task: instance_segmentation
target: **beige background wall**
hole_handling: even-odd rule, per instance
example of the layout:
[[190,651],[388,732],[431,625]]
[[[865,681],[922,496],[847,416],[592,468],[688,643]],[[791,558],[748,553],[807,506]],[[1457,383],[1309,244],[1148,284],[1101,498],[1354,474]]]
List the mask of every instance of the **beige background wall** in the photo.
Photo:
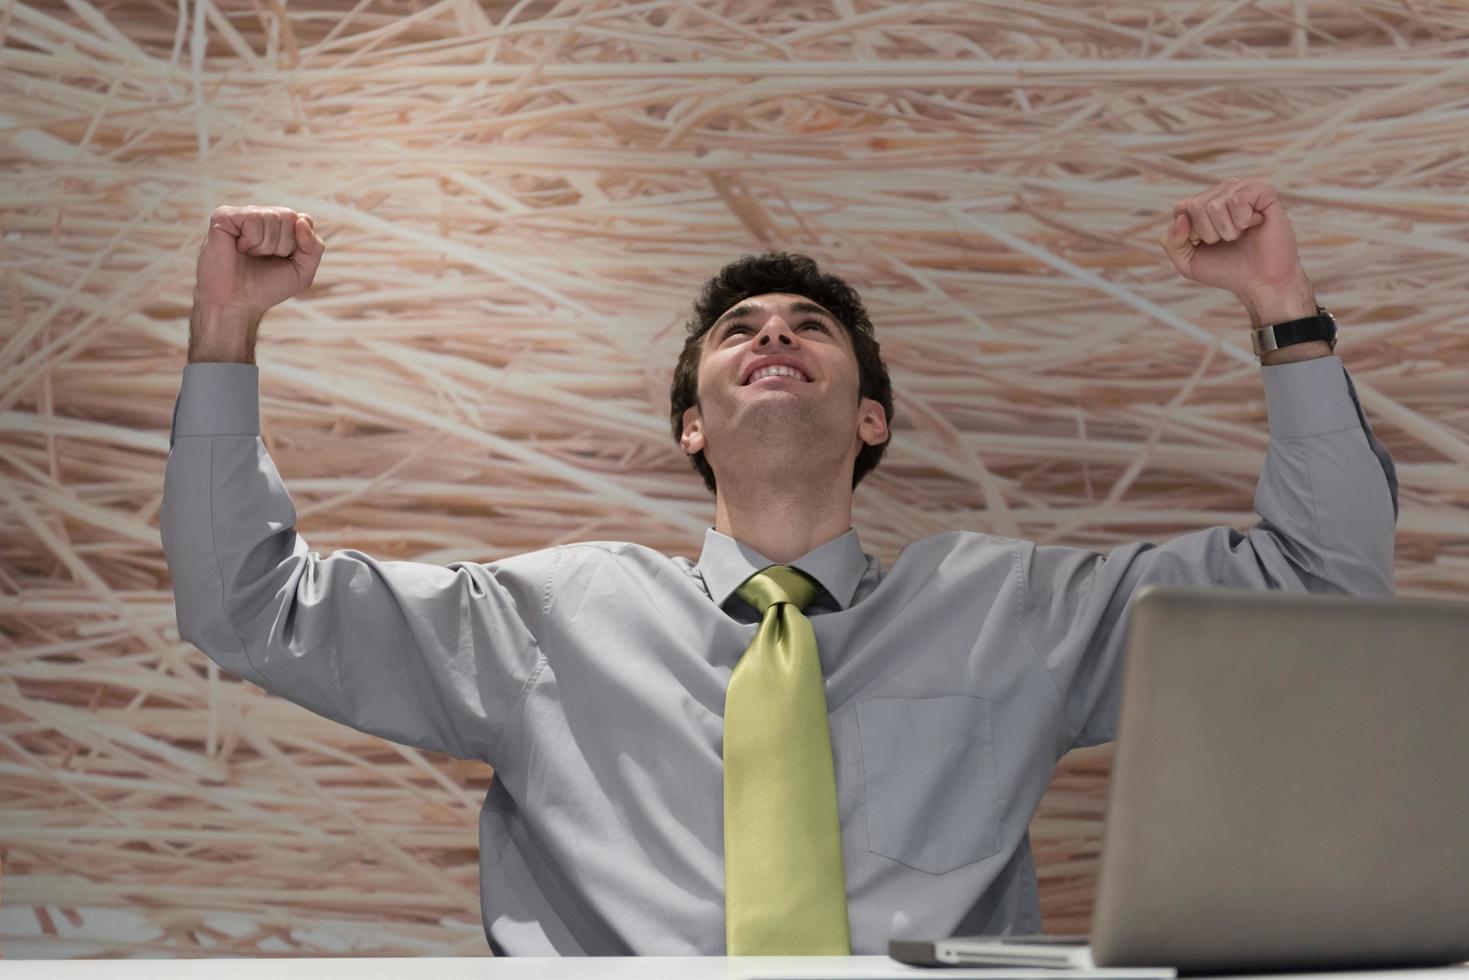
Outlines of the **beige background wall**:
[[[806,0],[487,2],[71,1],[0,6],[0,493],[0,938],[6,956],[311,953],[486,954],[478,916],[475,817],[489,771],[358,735],[223,675],[178,636],[156,528],[171,406],[184,358],[193,262],[209,211],[219,203],[285,203],[314,213],[330,247],[314,290],[268,317],[260,343],[265,440],[287,480],[314,551],[353,546],[385,557],[484,560],[573,539],[625,539],[695,555],[712,503],[667,432],[666,391],[688,304],[703,279],[739,253],[773,247],[809,252],[863,290],[893,373],[899,412],[890,456],[858,493],[856,523],[867,548],[889,563],[907,540],[958,527],[1098,548],[1217,523],[1245,525],[1267,437],[1242,309],[1230,296],[1178,279],[1156,245],[1173,202],[1231,175],[1264,176],[1283,192],[1320,298],[1344,324],[1340,351],[1402,476],[1397,576],[1404,595],[1469,594],[1469,305],[1469,58],[1469,9],[1444,2],[999,3]],[[1034,827],[1047,927],[1068,932],[1087,927],[1108,758],[1105,749],[1065,763]]]

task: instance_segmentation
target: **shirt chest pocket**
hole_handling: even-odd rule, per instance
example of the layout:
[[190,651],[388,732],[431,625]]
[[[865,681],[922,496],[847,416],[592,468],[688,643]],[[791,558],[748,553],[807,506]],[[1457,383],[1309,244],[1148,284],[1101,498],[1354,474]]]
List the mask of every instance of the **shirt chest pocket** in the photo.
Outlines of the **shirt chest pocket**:
[[942,874],[992,855],[999,849],[999,799],[988,701],[962,695],[930,698],[876,698],[858,702],[857,710],[868,843],[871,852],[931,874]]

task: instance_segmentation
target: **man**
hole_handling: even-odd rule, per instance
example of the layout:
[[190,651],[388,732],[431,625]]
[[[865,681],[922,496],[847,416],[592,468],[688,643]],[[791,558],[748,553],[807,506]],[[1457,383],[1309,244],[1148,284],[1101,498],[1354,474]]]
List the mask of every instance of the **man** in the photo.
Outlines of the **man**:
[[[697,563],[629,543],[576,543],[491,562],[440,566],[307,551],[286,489],[259,439],[254,337],[264,311],[309,286],[325,249],[310,217],[282,208],[220,208],[201,251],[188,364],[176,409],[162,514],[181,633],[228,670],[329,718],[401,743],[492,763],[497,773],[481,813],[482,915],[492,950],[511,954],[882,953],[892,934],[1035,932],[1041,928],[1027,827],[1057,761],[1069,749],[1114,738],[1127,601],[1145,583],[1390,594],[1396,490],[1391,461],[1371,432],[1320,321],[1276,330],[1281,347],[1262,358],[1272,438],[1255,500],[1261,520],[1246,533],[1223,527],[1100,554],[961,531],[911,543],[889,571],[863,552],[851,524],[853,487],[881,456],[893,410],[887,377],[858,294],[802,256],[754,256],[729,265],[704,287],[673,387],[674,432],[715,495],[715,519]],[[1232,179],[1179,203],[1162,245],[1182,276],[1234,292],[1257,327],[1310,317],[1317,309],[1284,208],[1266,183]]]

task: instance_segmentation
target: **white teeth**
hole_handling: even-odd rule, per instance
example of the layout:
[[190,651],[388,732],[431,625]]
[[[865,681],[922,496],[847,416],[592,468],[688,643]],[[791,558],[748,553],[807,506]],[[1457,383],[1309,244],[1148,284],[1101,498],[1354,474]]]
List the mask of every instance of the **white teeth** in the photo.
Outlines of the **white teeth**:
[[771,365],[760,368],[749,377],[747,384],[755,382],[765,377],[776,375],[791,377],[802,381],[806,380],[804,375],[797,369],[782,365]]

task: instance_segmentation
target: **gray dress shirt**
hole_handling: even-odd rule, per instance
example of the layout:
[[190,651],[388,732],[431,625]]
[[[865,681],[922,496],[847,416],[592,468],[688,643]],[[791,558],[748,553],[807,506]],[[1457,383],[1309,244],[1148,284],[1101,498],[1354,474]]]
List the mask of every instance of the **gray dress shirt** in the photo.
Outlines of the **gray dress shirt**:
[[[568,544],[488,563],[381,561],[351,549],[321,557],[296,533],[293,503],[259,436],[257,369],[247,364],[189,364],[176,405],[161,516],[180,633],[225,669],[323,716],[400,743],[492,764],[496,774],[480,814],[482,920],[491,949],[503,954],[723,954],[722,713],[728,676],[756,630],[756,614],[732,593],[769,559],[710,528],[697,563],[620,541]],[[826,589],[809,611],[817,637],[829,711],[854,953],[884,954],[889,937],[1040,931],[1036,876],[1026,830],[1058,760],[1069,749],[1114,738],[1127,601],[1143,584],[1160,583],[1390,595],[1397,488],[1391,461],[1368,427],[1339,358],[1262,368],[1272,436],[1254,501],[1261,520],[1246,532],[1222,527],[1100,553],[960,531],[914,541],[886,571],[850,531],[793,562]]]

